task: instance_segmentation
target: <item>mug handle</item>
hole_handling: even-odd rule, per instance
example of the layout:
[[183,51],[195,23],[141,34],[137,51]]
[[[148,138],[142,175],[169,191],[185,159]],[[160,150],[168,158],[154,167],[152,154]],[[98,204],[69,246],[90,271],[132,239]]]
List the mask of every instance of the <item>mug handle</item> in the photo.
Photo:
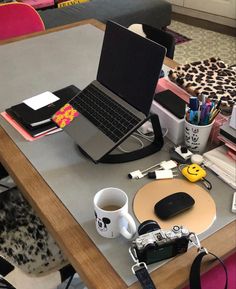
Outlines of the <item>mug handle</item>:
[[[131,239],[134,235],[136,232],[136,225],[134,220],[132,216],[127,212],[123,212],[121,216],[120,215],[119,223],[120,233],[127,239]],[[124,226],[122,221],[123,217],[128,223],[128,227],[130,231]]]

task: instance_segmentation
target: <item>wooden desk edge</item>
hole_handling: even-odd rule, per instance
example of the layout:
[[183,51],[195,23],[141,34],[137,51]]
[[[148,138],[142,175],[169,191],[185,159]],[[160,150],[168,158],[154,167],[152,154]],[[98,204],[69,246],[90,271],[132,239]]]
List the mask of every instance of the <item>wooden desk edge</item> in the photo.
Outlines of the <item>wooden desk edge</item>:
[[[116,288],[125,289],[127,286],[114,270],[106,259],[97,248],[78,223],[73,217],[40,175],[0,125],[0,161],[12,177],[17,185],[34,209],[67,256],[69,260],[75,268],[88,287],[93,289]],[[104,272],[109,272],[109,274],[104,274]]]
[[[92,289],[126,289],[124,288],[136,289],[140,288],[140,283],[136,283],[129,287],[124,282],[89,238],[80,225],[79,225],[36,170],[30,163],[4,130],[0,126],[0,160],[6,168],[14,180],[38,214],[58,243],[87,286]],[[191,250],[169,262],[151,274],[153,279],[160,289],[166,289],[181,288],[186,282],[188,278],[188,274],[191,263],[196,253],[192,248]],[[203,245],[220,257],[224,257],[235,249],[235,245],[232,241],[235,236],[235,223],[234,221],[205,240]],[[41,33],[35,33],[29,37],[32,37],[74,27],[79,25],[90,24],[94,25],[100,29],[104,30],[105,25],[97,21],[92,19],[54,28]],[[167,66],[175,67],[177,63],[167,59]],[[28,38],[28,36],[16,38],[16,41]],[[5,41],[0,44],[5,44],[12,41]],[[61,216],[60,221],[57,216]],[[223,246],[221,241],[224,240]]]

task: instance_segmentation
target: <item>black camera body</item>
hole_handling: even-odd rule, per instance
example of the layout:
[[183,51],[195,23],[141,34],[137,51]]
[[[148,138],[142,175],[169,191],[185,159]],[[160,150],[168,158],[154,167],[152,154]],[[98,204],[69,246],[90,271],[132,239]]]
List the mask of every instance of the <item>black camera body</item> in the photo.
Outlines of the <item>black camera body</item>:
[[189,231],[185,228],[181,226],[173,226],[173,228],[169,230],[162,230],[156,222],[151,220],[143,222],[138,229],[139,237],[132,241],[131,251],[134,252],[139,262],[144,262],[147,264],[153,263],[176,256],[178,254],[186,252],[188,248],[189,238]]

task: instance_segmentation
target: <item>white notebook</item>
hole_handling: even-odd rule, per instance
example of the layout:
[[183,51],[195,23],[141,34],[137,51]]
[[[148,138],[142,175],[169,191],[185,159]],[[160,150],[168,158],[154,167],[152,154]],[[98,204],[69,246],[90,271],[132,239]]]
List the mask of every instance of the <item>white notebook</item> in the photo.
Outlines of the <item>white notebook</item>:
[[204,165],[210,169],[217,174],[217,176],[233,188],[236,189],[236,163],[227,153],[228,148],[224,145],[223,145],[214,149],[203,154],[204,160]]

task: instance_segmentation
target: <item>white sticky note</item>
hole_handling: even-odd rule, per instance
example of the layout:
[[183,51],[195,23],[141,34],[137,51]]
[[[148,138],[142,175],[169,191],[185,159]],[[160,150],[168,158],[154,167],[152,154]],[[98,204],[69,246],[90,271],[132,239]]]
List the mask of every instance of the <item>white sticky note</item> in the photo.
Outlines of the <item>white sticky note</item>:
[[24,103],[28,106],[34,110],[37,110],[54,102],[60,99],[55,95],[52,93],[48,91],[47,91],[43,93],[42,93],[27,99],[22,102]]

